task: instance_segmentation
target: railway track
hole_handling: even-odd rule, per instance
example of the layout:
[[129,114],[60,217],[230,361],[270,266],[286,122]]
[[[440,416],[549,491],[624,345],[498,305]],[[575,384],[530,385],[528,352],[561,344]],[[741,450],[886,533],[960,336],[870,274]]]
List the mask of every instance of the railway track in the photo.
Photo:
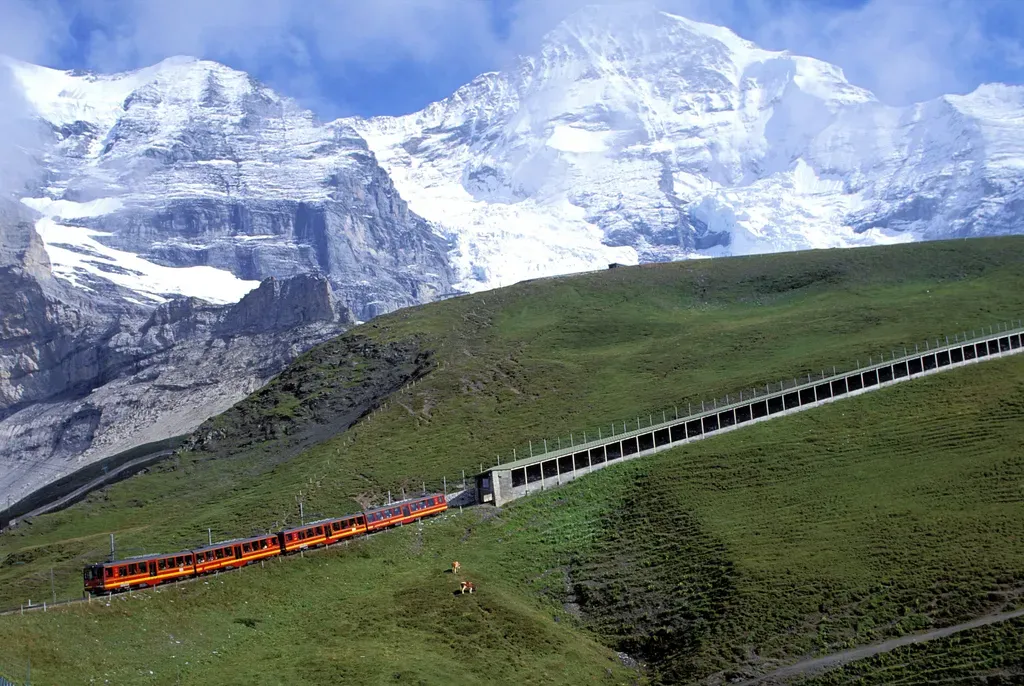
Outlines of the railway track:
[[[80,598],[65,599],[54,602],[45,602],[0,610],[0,616],[16,615],[34,612],[45,612],[74,605],[100,603],[108,606],[112,600],[125,600],[134,596],[167,590],[186,584],[209,580],[222,574],[239,573],[257,566],[253,563],[242,567],[224,569],[205,575],[182,578],[159,586],[140,589],[133,589],[96,596],[85,594]],[[323,546],[301,550],[298,554],[292,553],[277,556],[260,561],[260,568],[264,568],[266,563],[276,564],[288,561],[296,557],[303,558],[307,555],[321,554],[341,547],[348,548],[351,542],[368,540],[380,535],[403,529],[404,524],[392,528],[371,532]],[[459,505],[458,510],[450,509],[435,517],[439,519],[461,513],[463,506]]]

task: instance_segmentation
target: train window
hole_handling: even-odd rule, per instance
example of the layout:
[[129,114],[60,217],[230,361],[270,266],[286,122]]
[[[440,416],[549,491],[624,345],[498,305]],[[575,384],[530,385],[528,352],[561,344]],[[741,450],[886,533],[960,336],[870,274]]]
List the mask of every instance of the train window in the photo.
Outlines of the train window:
[[158,570],[162,571],[166,569],[166,560],[164,559],[159,559],[158,562]]
[[127,576],[127,567],[125,566],[120,566],[118,569],[118,576],[122,577]]
[[216,549],[215,551],[215,555],[216,559],[221,559],[223,556],[223,550],[221,549]]
[[196,562],[197,564],[201,564],[205,562],[205,558],[203,553],[200,553],[196,555]]
[[336,532],[340,530],[341,528],[341,523],[337,521],[331,523],[331,529]]
[[249,543],[244,543],[242,547],[243,551],[243,552],[248,553],[252,551]]
[[318,526],[315,530],[316,531],[316,535],[323,535],[323,528],[322,526]]
[[107,578],[112,578],[114,575],[114,568],[110,567],[106,568],[105,569],[105,574]]

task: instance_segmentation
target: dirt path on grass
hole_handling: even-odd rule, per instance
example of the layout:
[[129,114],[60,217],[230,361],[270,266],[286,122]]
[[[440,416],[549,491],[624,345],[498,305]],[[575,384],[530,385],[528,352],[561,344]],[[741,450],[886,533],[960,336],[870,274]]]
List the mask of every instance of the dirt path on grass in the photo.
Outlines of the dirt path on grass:
[[1024,609],[989,615],[959,624],[916,634],[911,634],[879,643],[849,650],[818,658],[809,659],[779,669],[752,680],[741,682],[738,686],[746,686],[756,684],[775,684],[782,683],[793,677],[808,675],[813,672],[821,671],[847,663],[871,657],[878,654],[888,652],[903,646],[921,643],[945,637],[963,631],[1005,621],[1024,616]]

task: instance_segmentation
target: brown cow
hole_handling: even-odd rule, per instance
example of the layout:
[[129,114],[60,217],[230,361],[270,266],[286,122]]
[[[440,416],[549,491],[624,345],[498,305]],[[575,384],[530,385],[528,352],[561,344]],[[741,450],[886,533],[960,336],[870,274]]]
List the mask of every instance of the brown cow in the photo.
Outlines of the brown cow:
[[475,586],[472,582],[466,581],[462,581],[460,590],[461,594],[465,594],[468,591],[471,595],[475,590]]
[[457,561],[453,561],[452,564],[452,573],[454,574],[458,574],[461,568],[461,564]]

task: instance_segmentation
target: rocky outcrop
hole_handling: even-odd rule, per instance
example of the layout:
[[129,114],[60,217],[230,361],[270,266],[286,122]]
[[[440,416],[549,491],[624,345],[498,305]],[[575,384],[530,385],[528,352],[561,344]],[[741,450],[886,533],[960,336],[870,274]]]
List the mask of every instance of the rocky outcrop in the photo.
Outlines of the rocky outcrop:
[[0,495],[15,499],[86,464],[165,438],[186,434],[265,384],[299,354],[354,323],[400,307],[428,302],[452,292],[447,239],[410,210],[363,140],[349,125],[325,123],[241,72],[192,58],[172,58],[150,68],[111,76],[51,70],[0,58],[0,73],[8,69],[46,138],[20,202],[0,203]]
[[2,230],[4,238],[0,279],[0,442],[0,495],[17,500],[43,485],[98,460],[147,443],[190,432],[209,417],[224,411],[264,384],[302,352],[344,330],[354,320],[323,275],[301,275],[283,279],[269,278],[233,306],[216,306],[195,298],[178,298],[149,309],[101,296],[86,299],[51,276],[29,217],[8,211]]
[[[306,273],[323,274],[337,296],[361,321],[403,306],[425,303],[452,291],[453,272],[447,260],[448,240],[410,210],[363,140],[351,127],[341,122],[326,124],[245,74],[215,63],[187,58],[173,58],[137,72],[109,76],[59,72],[17,62],[12,67],[38,116],[50,125],[46,190],[24,200],[56,224],[48,243],[72,253],[55,252],[71,281],[101,292],[114,281],[152,301],[166,295],[159,267],[215,269],[220,283],[236,279],[250,286],[269,277],[283,278]],[[245,287],[228,294],[193,284],[185,293],[219,303],[238,300]],[[98,254],[97,246],[117,253]]]

